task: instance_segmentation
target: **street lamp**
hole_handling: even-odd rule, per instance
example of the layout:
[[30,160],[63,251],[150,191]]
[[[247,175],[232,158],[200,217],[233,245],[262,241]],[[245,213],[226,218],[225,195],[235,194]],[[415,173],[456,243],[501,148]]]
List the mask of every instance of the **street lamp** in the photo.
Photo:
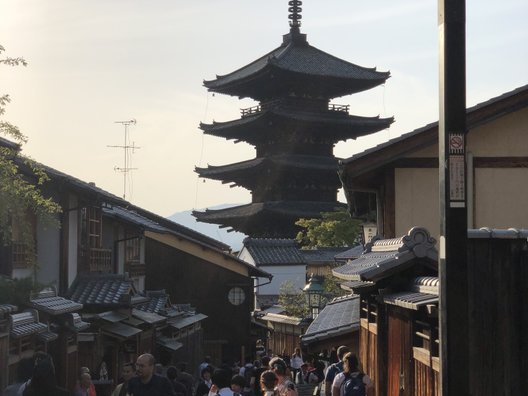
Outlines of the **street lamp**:
[[322,285],[322,281],[320,277],[311,274],[310,278],[303,290],[306,296],[306,300],[308,304],[310,311],[312,319],[314,319],[317,317],[322,306],[322,300],[324,292],[324,289]]

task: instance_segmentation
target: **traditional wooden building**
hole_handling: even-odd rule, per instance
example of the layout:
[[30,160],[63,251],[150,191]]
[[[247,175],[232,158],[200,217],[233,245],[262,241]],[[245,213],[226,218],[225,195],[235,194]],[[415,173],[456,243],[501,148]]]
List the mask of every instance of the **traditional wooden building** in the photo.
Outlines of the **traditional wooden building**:
[[402,237],[391,239],[376,239],[366,246],[365,252],[357,259],[333,270],[334,275],[344,281],[344,286],[354,293],[360,295],[360,319],[359,356],[363,369],[372,379],[375,385],[377,395],[397,396],[406,395],[426,396],[438,394],[438,369],[438,325],[437,306],[438,302],[437,253],[434,240],[425,229],[415,227]]
[[305,333],[301,337],[301,343],[306,351],[311,355],[318,354],[324,351],[329,351],[334,347],[345,345],[349,347],[351,351],[357,354],[359,353],[359,311],[360,299],[358,295],[351,294],[346,296],[335,298],[327,304],[309,326]]
[[295,348],[300,347],[300,338],[306,331],[311,322],[311,318],[300,318],[287,315],[283,308],[276,305],[258,313],[258,320],[266,325],[269,335],[267,342],[267,347],[276,355],[281,355],[285,354],[289,356],[294,353]]
[[[440,233],[439,202],[438,142],[438,123],[436,122],[390,140],[342,161],[340,167],[340,172],[349,205],[353,216],[377,223],[378,234],[388,237],[400,236],[413,226],[418,225],[426,227],[436,238]],[[528,218],[524,198],[528,193],[528,161],[527,157],[528,137],[526,126],[528,122],[528,84],[467,109],[466,161],[467,171],[467,198],[468,228],[506,228],[510,227],[527,228]]]
[[320,217],[320,213],[333,211],[338,207],[337,194],[340,184],[337,174],[337,160],[333,154],[334,145],[339,142],[383,130],[393,122],[393,118],[365,117],[349,115],[349,106],[331,103],[332,99],[364,91],[384,83],[389,77],[389,72],[379,72],[372,68],[364,68],[337,58],[309,45],[305,34],[300,33],[301,1],[295,0],[290,10],[290,32],[284,36],[280,46],[242,68],[203,83],[209,91],[243,98],[248,97],[260,102],[257,106],[242,110],[240,119],[199,125],[204,133],[235,141],[242,141],[256,147],[256,158],[233,164],[195,169],[201,177],[217,180],[251,190],[252,203],[221,210],[194,211],[194,216],[200,221],[218,224],[240,231],[252,237],[293,238],[296,233],[295,221],[301,218]]

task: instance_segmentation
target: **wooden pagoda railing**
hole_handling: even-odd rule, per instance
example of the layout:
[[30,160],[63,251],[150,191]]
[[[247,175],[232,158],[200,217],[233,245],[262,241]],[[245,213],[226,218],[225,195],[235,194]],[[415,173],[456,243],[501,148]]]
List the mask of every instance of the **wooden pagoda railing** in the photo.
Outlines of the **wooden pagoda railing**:
[[[279,99],[274,101],[268,102],[264,104],[257,105],[247,108],[240,109],[242,118],[250,116],[261,112],[268,109],[276,104],[280,103]],[[327,111],[349,113],[350,105],[335,104],[330,103],[327,108]],[[293,108],[294,106],[289,105],[284,105],[284,108]]]

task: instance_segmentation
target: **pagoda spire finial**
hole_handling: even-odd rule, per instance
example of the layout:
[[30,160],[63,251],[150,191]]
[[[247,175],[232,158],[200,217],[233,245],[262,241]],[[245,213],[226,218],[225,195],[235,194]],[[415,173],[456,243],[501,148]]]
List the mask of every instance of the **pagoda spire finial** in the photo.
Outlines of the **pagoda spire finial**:
[[292,0],[288,2],[289,6],[288,10],[290,14],[289,14],[288,18],[290,19],[289,26],[290,24],[291,31],[296,31],[298,32],[301,25],[300,19],[301,20],[302,19],[302,15],[301,14],[302,10],[301,5],[302,5],[302,1],[298,0]]

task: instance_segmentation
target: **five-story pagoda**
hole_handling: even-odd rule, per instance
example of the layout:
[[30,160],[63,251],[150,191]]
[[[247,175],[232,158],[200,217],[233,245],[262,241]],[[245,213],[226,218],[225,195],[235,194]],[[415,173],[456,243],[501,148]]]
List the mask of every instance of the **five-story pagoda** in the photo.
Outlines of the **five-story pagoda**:
[[201,123],[200,127],[206,134],[248,143],[256,147],[256,158],[233,164],[195,169],[199,176],[247,188],[252,192],[252,203],[221,210],[194,211],[193,215],[200,221],[232,228],[253,237],[294,237],[297,231],[294,223],[300,218],[320,218],[320,213],[333,211],[342,204],[337,201],[337,192],[341,185],[337,173],[337,160],[332,153],[337,142],[373,133],[389,127],[394,118],[364,117],[349,115],[349,105],[330,104],[330,99],[367,90],[384,83],[390,76],[390,72],[379,72],[374,68],[364,68],[337,58],[309,45],[304,34],[300,33],[301,1],[289,1],[290,32],[284,36],[282,45],[246,66],[210,81],[204,81],[204,86],[210,91],[234,96],[251,98],[259,102],[258,106],[242,110],[241,119],[225,122]]

